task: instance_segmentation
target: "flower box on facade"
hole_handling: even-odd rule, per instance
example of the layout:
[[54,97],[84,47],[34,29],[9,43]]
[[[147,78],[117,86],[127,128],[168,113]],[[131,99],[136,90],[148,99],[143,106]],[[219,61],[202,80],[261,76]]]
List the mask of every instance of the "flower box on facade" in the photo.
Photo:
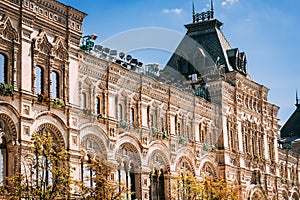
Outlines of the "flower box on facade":
[[47,96],[43,94],[37,94],[38,98],[38,102],[42,103],[46,102],[45,103],[49,104],[50,100],[51,99]]
[[0,83],[0,95],[7,96],[13,96],[14,91],[13,90],[13,85],[10,84]]
[[182,144],[185,142],[185,138],[182,136],[180,136],[179,139],[179,143]]
[[128,122],[124,121],[126,120],[121,120],[119,126],[120,124],[120,127],[124,129],[128,128],[129,125]]
[[64,107],[65,105],[65,104],[64,100],[58,98],[54,98],[56,99],[53,99],[54,104],[60,107]]
[[84,108],[83,111],[84,114],[88,115],[92,115],[92,111],[90,109]]
[[104,114],[98,114],[97,117],[97,119],[107,119],[107,116]]

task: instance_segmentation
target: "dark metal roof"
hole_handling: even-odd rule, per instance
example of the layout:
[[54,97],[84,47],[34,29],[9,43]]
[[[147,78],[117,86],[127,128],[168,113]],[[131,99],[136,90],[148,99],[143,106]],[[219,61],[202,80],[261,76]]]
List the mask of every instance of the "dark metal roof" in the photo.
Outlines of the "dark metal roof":
[[[222,66],[224,73],[235,71],[237,71],[247,76],[246,67],[245,69],[246,61],[246,57],[244,52],[240,53],[237,48],[233,49],[225,37],[220,29],[223,23],[216,19],[209,19],[211,20],[202,21],[185,25],[187,32],[185,36],[177,48],[175,52],[171,57],[167,65],[168,66],[178,71],[180,67],[178,63],[181,57],[186,60],[197,70],[202,67],[199,61],[199,57],[204,57],[209,58],[208,60],[210,65],[215,65]],[[227,55],[228,53],[232,56],[236,56],[234,58]],[[232,60],[235,62],[230,62],[230,59]],[[239,65],[242,63],[242,66]],[[205,63],[206,65],[209,63]]]
[[280,136],[281,138],[294,137],[300,137],[300,104],[296,104],[297,107],[293,114],[291,116],[283,126],[281,130]]

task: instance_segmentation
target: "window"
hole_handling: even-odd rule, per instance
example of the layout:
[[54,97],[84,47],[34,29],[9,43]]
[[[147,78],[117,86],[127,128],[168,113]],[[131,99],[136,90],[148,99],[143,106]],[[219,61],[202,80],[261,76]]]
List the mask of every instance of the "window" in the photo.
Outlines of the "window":
[[151,119],[152,120],[150,116],[150,106],[148,106],[147,109],[147,123],[148,127],[151,127],[152,125]]
[[99,114],[101,113],[101,98],[100,97],[96,97],[96,113]]
[[161,170],[155,170],[154,173],[150,173],[150,180],[151,184],[150,189],[150,199],[153,200],[165,199],[165,188],[164,184],[165,180],[164,176],[164,172],[161,168]]
[[177,135],[180,136],[181,136],[181,123],[179,122],[177,122]]
[[0,184],[2,184],[5,179],[8,175],[8,153],[7,149],[6,142],[5,138],[1,137],[3,138],[0,138]]
[[99,95],[101,96],[97,96],[96,99],[96,110],[97,114],[105,114],[105,106],[104,95]]
[[60,97],[59,92],[59,74],[57,72],[53,71],[52,74],[52,97],[54,98],[58,98]]
[[120,122],[123,118],[123,108],[121,104],[118,104],[118,119]]
[[134,108],[130,108],[130,122],[133,123],[135,122],[135,113]]
[[201,124],[200,122],[199,127],[199,139],[200,143],[205,143],[206,141],[207,126],[206,124]]
[[164,118],[162,118],[160,119],[161,125],[161,130],[162,132],[166,130],[165,127],[165,122]]
[[87,102],[86,95],[83,91],[81,98],[81,102],[82,106],[81,104],[82,108],[87,108]]
[[89,155],[87,155],[85,159],[87,160],[83,161],[82,160],[81,167],[82,165],[81,171],[82,169],[81,173],[82,173],[81,177],[82,181],[83,182],[85,186],[89,187],[93,187],[94,183],[93,178],[93,170],[91,166],[90,167],[91,163],[91,156]]
[[2,54],[0,52],[0,81],[1,83],[5,83],[9,82],[7,80],[7,64],[6,57]]
[[43,73],[43,68],[39,66],[36,66],[36,93],[39,94],[43,94],[44,92],[43,84],[44,80]]

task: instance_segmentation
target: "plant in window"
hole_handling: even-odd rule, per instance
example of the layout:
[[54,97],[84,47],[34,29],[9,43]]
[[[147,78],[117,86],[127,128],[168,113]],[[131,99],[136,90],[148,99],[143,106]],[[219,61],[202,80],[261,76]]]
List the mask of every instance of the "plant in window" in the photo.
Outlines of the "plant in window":
[[252,156],[251,152],[247,152],[246,155],[246,157],[251,159],[252,157]]
[[179,136],[179,143],[182,144],[185,142],[185,138],[183,136]]
[[42,103],[42,102],[46,102],[48,104],[50,102],[50,98],[43,94],[37,94],[38,98],[38,101]]
[[151,127],[152,135],[155,137],[157,135],[158,131],[158,129],[154,127]]
[[211,149],[213,151],[217,149],[217,148],[213,145],[212,144]]
[[207,144],[205,143],[203,143],[203,150],[206,151],[208,150]]
[[169,134],[165,131],[162,132],[163,138],[163,139],[167,139],[166,140],[169,138]]
[[263,162],[265,161],[265,157],[264,156],[260,156],[260,161]]
[[100,119],[107,119],[108,117],[104,114],[98,114],[97,118]]
[[14,92],[13,91],[13,86],[10,84],[0,83],[0,95],[7,96],[12,96]]
[[120,127],[124,129],[125,129],[129,126],[128,122],[124,121],[126,120],[121,120],[120,123]]
[[91,110],[87,108],[83,108],[83,113],[87,115],[92,115],[92,111]]
[[55,105],[57,105],[61,107],[64,107],[65,105],[64,100],[63,100],[59,98],[55,98],[53,101]]

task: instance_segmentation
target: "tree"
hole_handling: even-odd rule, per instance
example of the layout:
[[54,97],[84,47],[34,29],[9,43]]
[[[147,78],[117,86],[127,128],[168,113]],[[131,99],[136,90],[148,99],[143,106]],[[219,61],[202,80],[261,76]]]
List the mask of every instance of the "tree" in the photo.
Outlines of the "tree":
[[240,192],[241,187],[239,185],[229,184],[223,179],[214,177],[207,176],[200,180],[196,179],[194,175],[190,173],[183,172],[180,177],[175,177],[175,183],[174,188],[179,199],[202,200],[225,200],[229,199],[234,200],[238,200]]
[[[82,195],[81,195],[83,199],[94,200],[119,200],[124,199],[124,196],[128,193],[130,193],[129,189],[123,184],[115,180],[113,170],[113,165],[107,162],[99,161],[98,160],[89,158],[85,163],[86,169],[89,171],[90,175],[86,177],[84,177],[85,179],[82,186]],[[84,182],[89,182],[91,183],[85,186]]]
[[71,195],[71,185],[73,182],[70,174],[71,168],[70,162],[68,161],[69,153],[55,141],[50,133],[36,133],[32,135],[32,144],[27,148],[22,149],[22,152],[17,153],[20,161],[21,159],[20,167],[13,177],[7,177],[5,182],[0,188],[0,192],[9,199],[30,199],[51,200],[55,198],[66,199]]

